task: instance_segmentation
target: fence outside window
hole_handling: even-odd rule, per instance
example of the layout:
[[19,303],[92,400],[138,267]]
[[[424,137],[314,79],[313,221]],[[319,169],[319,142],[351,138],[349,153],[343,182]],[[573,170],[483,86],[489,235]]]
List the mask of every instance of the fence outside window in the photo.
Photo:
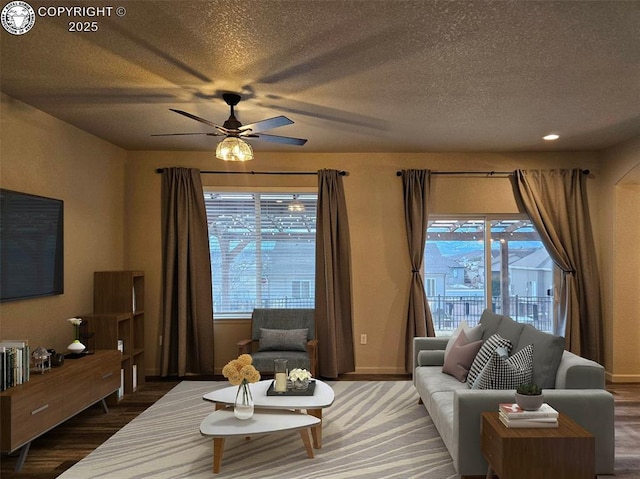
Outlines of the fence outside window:
[[[447,335],[454,331],[464,319],[470,326],[476,326],[486,306],[484,298],[479,296],[445,296],[428,297],[436,332],[442,335]],[[517,322],[529,324],[542,331],[553,332],[553,298],[548,296],[522,296],[517,295],[509,297],[509,310],[508,315]],[[498,314],[502,314],[501,297],[492,297],[491,309]]]

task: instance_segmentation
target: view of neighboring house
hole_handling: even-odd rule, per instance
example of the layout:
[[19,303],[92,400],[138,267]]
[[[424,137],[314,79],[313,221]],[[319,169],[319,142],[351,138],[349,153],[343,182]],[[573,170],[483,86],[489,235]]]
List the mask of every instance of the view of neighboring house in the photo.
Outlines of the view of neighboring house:
[[[315,242],[303,241],[271,241],[263,240],[257,249],[254,241],[245,245],[234,256],[227,253],[228,259],[222,261],[219,243],[215,241],[211,242],[214,309],[216,313],[249,312],[255,307],[268,308],[290,308],[294,307],[309,308],[314,306],[315,266]],[[290,261],[282,261],[286,257]]]
[[425,249],[425,290],[428,297],[447,296],[447,290],[451,290],[457,287],[464,287],[465,277],[465,266],[456,260],[446,257],[442,255],[438,246],[435,242],[427,242]]
[[269,262],[268,268],[264,269],[261,279],[264,293],[263,297],[267,299],[264,307],[278,308],[287,307],[313,308],[314,304],[315,278],[315,241],[308,241],[277,242],[273,254],[282,257],[295,258],[295,261],[285,263],[281,261]]
[[[477,244],[469,242],[459,242],[452,255],[443,255],[439,243],[446,249],[444,242],[428,241],[425,249],[424,270],[425,288],[437,331],[446,331],[456,328],[462,319],[471,324],[477,322],[485,306],[485,296],[490,295],[492,309],[499,313],[508,306],[510,316],[519,321],[534,323],[539,329],[552,331],[552,320],[553,262],[543,246],[535,247],[512,248],[507,250],[508,265],[504,272],[501,251],[495,248],[491,249],[491,283],[489,292],[484,278],[485,274],[483,251],[477,248]],[[502,278],[506,274],[508,295],[502,300]],[[468,250],[464,251],[464,243],[468,244]]]
[[[527,254],[519,257],[514,255],[510,257],[509,267],[510,281],[510,295],[528,296],[535,297],[547,295],[547,291],[553,288],[553,262],[544,247],[531,250],[520,250]],[[496,270],[491,270],[499,272],[499,263]]]

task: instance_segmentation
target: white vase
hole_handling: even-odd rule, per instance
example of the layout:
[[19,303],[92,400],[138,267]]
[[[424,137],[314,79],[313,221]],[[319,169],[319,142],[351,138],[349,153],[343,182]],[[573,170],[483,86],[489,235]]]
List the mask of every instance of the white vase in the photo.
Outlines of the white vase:
[[249,419],[253,416],[254,410],[254,403],[249,384],[243,382],[238,388],[234,404],[234,413],[235,417],[241,420]]
[[79,340],[75,340],[66,348],[72,353],[79,353],[83,352],[86,348]]

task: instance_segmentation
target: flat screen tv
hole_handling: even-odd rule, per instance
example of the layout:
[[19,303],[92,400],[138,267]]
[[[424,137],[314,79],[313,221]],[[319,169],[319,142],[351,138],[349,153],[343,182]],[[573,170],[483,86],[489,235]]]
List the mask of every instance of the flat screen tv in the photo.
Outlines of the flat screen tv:
[[64,282],[63,223],[63,201],[4,189],[0,189],[0,301],[4,302],[44,296],[62,294]]

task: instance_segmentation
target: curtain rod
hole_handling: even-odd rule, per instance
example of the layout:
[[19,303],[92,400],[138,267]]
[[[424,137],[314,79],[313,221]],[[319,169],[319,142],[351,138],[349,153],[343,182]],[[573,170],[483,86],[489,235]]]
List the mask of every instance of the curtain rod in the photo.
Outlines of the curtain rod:
[[[317,175],[317,172],[285,172],[253,171],[223,171],[207,170],[203,170],[199,172],[202,174],[240,174],[263,175]],[[339,176],[348,176],[348,171],[339,171]],[[162,168],[155,169],[156,173],[161,173],[165,170]]]
[[[476,175],[499,176],[509,176],[515,173],[515,171],[433,171],[429,174],[434,175]],[[590,170],[586,169],[581,172],[587,176],[590,172]],[[397,171],[396,173],[397,177],[402,175],[402,171]]]

